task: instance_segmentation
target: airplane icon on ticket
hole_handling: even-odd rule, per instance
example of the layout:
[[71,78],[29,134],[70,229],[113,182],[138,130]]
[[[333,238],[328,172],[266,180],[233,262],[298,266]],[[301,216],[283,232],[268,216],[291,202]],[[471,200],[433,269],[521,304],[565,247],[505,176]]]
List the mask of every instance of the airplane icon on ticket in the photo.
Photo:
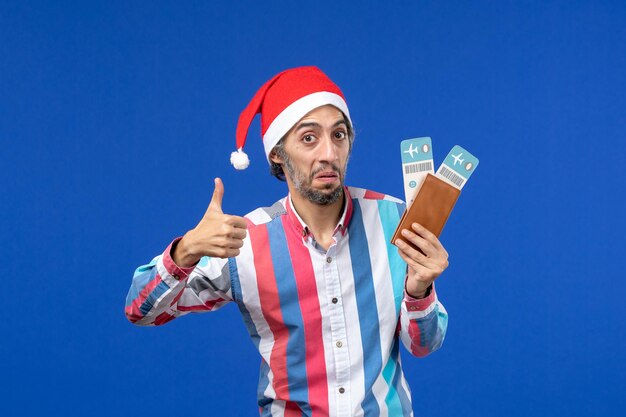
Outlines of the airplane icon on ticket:
[[458,164],[456,163],[462,164],[464,161],[465,160],[460,158],[463,154],[463,152],[461,152],[457,155],[451,155],[454,160],[454,165]]
[[408,149],[409,150],[405,150],[404,153],[408,153],[412,159],[413,158],[414,158],[413,152],[419,154],[419,150],[418,148],[414,148],[412,143],[411,143]]

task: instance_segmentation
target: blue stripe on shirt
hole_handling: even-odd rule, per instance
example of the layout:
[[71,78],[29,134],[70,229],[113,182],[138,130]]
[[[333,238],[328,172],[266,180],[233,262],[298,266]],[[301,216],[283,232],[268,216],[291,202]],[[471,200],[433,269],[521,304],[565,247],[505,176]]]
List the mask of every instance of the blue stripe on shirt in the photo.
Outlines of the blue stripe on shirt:
[[390,359],[394,365],[394,370],[392,379],[390,389],[393,387],[399,400],[402,412],[401,414],[390,411],[389,415],[399,415],[408,416],[412,413],[412,408],[410,394],[402,385],[403,376],[401,368],[399,365],[399,347],[400,341],[396,338],[394,341]]
[[387,384],[388,388],[388,392],[385,398],[385,400],[388,410],[389,415],[399,415],[397,411],[401,410],[401,405],[399,400],[397,391],[394,385],[392,380],[397,369],[395,361],[391,357],[387,363],[382,373],[383,377]]
[[133,277],[133,281],[126,298],[126,307],[132,304],[134,300],[138,297],[141,291],[151,280],[155,278],[157,271],[154,267],[160,257],[156,257],[148,264],[138,267],[134,273]]
[[141,313],[144,317],[152,308],[154,304],[166,291],[170,289],[169,285],[168,285],[162,280],[153,290],[147,298],[142,304],[140,308]]
[[244,323],[253,342],[258,349],[260,341],[260,336],[253,321],[249,312],[244,304],[237,264],[235,258],[229,258],[228,261],[229,274],[231,283],[232,296],[238,307],[242,316]]
[[362,211],[359,200],[354,199],[353,212],[348,230],[350,253],[355,283],[355,291],[361,336],[363,355],[365,397],[361,404],[366,416],[375,416],[380,414],[380,409],[371,389],[382,368],[382,361],[378,313],[376,301],[368,242],[363,221]]
[[401,203],[397,204],[396,204],[398,212],[399,219],[400,218],[401,218],[404,213],[405,209],[407,208],[406,205],[407,204]]
[[308,399],[308,392],[307,373],[305,360],[306,350],[314,348],[305,344],[304,326],[299,301],[298,292],[286,236],[282,223],[279,218],[268,223],[267,227],[270,249],[283,321],[289,333],[287,345],[287,363],[289,396],[292,401],[297,401],[305,415],[312,415]]
[[399,255],[397,247],[390,242],[400,219],[398,212],[398,206],[402,205],[386,200],[378,200],[378,204],[379,214],[384,233],[389,263],[393,289],[396,311],[396,317],[399,317],[401,304],[404,293],[404,289],[406,269],[406,264]]
[[[233,299],[236,303],[242,316],[246,328],[257,350],[259,349],[260,340],[260,336],[248,310],[243,301],[243,297],[237,265],[235,258],[229,258],[228,260],[229,274],[231,282],[231,288]],[[262,406],[269,400],[264,397],[264,393],[269,383],[268,372],[269,374],[269,368],[263,360],[260,371],[257,392],[257,399],[259,406]]]
[[[398,254],[398,248],[390,242],[400,219],[400,209],[403,209],[403,205],[387,200],[378,200],[378,208],[386,244],[392,282],[396,312],[396,318],[399,319],[400,309],[402,300],[404,293],[404,286],[406,270],[406,264]],[[391,355],[383,371],[383,377],[389,386],[389,391],[385,399],[390,415],[409,415],[410,410],[410,401],[405,390],[401,384],[401,373],[397,363],[398,359],[398,339],[396,338],[393,343]],[[407,403],[409,408],[407,412]]]

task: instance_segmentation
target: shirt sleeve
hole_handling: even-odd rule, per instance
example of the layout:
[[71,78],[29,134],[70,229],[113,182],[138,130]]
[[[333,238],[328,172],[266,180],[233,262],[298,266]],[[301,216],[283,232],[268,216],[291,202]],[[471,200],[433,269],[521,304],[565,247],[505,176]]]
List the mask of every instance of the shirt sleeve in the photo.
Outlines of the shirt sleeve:
[[168,246],[162,254],[154,258],[149,264],[141,266],[136,270],[126,299],[125,314],[129,321],[138,325],[160,325],[191,312],[206,312],[216,310],[232,300],[229,270],[229,259],[213,258],[204,257],[197,265],[187,268],[178,267],[171,257],[171,248],[182,238],[177,238]]
[[443,342],[447,328],[448,315],[444,307],[438,300],[434,285],[428,296],[422,299],[416,299],[405,293],[400,312],[400,337],[404,345],[412,355],[420,357],[426,356],[440,348]]

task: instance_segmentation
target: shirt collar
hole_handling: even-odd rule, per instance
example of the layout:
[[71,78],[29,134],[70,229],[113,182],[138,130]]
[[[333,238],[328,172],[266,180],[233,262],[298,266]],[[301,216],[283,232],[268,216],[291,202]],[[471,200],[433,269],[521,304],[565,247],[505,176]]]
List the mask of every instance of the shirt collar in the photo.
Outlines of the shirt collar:
[[[344,236],[345,236],[353,211],[353,202],[347,186],[344,186],[344,205],[343,212],[333,234],[335,234],[339,231]],[[287,198],[286,205],[287,216],[299,234],[304,238],[311,235],[311,231],[294,208],[290,193]]]

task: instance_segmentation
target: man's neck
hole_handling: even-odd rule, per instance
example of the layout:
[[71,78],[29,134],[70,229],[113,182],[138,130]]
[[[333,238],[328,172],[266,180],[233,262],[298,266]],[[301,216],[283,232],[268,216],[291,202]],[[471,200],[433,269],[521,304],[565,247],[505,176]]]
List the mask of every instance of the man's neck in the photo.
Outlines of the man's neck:
[[334,231],[341,217],[343,210],[345,197],[343,189],[340,197],[336,202],[326,205],[320,205],[312,202],[295,190],[291,194],[291,199],[295,210],[312,232],[318,242],[327,248]]

